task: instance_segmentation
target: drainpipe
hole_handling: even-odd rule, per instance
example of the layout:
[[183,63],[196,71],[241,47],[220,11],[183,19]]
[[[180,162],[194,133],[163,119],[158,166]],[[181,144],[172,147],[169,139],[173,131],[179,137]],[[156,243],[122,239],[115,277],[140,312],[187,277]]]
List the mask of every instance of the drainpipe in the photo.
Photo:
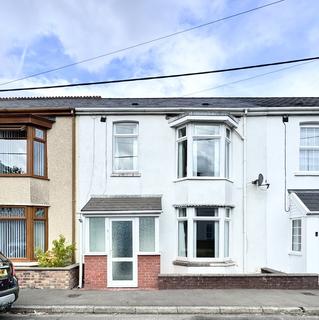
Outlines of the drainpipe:
[[247,243],[247,233],[246,223],[247,201],[247,185],[246,181],[247,171],[247,119],[248,109],[245,109],[244,113],[243,122],[243,272],[247,271],[246,270],[246,265]]
[[79,281],[78,288],[82,288],[83,278],[83,218],[82,214],[80,214],[79,223]]

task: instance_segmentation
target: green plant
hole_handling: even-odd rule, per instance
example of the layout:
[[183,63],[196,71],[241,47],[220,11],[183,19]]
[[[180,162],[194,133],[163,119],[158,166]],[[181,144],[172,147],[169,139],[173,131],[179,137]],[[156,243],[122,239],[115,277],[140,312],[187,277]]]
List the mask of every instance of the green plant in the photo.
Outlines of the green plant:
[[40,267],[64,267],[68,265],[72,264],[72,260],[75,249],[75,244],[66,245],[66,239],[63,235],[59,235],[59,239],[53,240],[52,244],[53,244],[52,250],[49,250],[45,252],[43,250],[39,249],[36,250],[35,255]]

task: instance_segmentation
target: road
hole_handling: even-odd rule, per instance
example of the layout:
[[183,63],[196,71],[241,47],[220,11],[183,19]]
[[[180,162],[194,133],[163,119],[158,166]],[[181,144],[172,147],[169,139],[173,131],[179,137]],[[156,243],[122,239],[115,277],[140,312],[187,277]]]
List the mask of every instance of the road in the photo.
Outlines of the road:
[[3,320],[71,320],[137,320],[300,320],[298,319],[307,320],[318,320],[319,318],[316,316],[299,316],[277,315],[270,315],[266,316],[260,315],[249,315],[245,316],[241,315],[236,315],[232,316],[222,315],[207,316],[197,315],[118,315],[97,315],[87,314],[89,315],[81,314],[58,314],[54,315],[38,314],[34,315],[26,314],[28,315],[16,314],[0,314],[0,319]]

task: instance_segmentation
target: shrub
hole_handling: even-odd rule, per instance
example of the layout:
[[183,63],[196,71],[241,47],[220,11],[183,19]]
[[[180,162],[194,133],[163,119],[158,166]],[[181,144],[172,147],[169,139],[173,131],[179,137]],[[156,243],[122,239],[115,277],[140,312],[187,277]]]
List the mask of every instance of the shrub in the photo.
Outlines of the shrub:
[[72,264],[73,254],[75,250],[75,244],[66,245],[66,240],[64,236],[60,234],[59,239],[52,241],[53,246],[52,250],[49,250],[45,252],[41,249],[37,249],[35,253],[38,262],[40,267],[64,267],[68,265]]

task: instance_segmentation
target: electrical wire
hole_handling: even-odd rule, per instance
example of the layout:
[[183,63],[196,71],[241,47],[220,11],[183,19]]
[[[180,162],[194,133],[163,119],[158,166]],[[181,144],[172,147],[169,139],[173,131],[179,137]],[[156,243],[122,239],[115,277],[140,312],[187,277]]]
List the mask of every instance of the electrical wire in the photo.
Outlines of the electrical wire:
[[245,78],[230,82],[215,86],[210,88],[204,89],[197,91],[192,92],[187,94],[184,94],[183,97],[192,96],[201,93],[213,90],[231,85],[246,81],[261,77],[271,74],[294,68],[307,64],[315,62],[316,61],[307,61],[309,62],[300,63],[296,65],[291,66],[268,72],[256,75],[251,77]]
[[184,77],[191,76],[203,75],[208,74],[229,72],[243,70],[273,66],[308,61],[318,60],[319,56],[314,56],[316,57],[311,57],[299,59],[291,60],[280,61],[269,63],[237,67],[222,69],[210,70],[206,71],[185,73],[177,74],[164,75],[143,77],[135,78],[130,78],[114,80],[110,80],[94,82],[89,82],[69,84],[44,86],[12,88],[8,89],[0,89],[0,93],[1,92],[25,91],[46,89],[63,88],[95,85],[110,84],[119,83],[154,80],[163,79]]
[[237,17],[246,14],[280,3],[287,0],[280,0],[268,3],[261,6],[255,7],[238,13],[221,18],[202,24],[189,28],[179,31],[146,41],[130,46],[120,49],[112,51],[93,57],[77,61],[73,63],[68,64],[58,67],[54,68],[44,71],[32,74],[16,79],[1,83],[0,82],[0,86],[3,86],[12,83],[31,78],[61,70],[67,68],[77,65],[96,60],[101,58],[119,53],[139,47],[145,45],[162,40],[195,30],[201,28],[223,21]]

